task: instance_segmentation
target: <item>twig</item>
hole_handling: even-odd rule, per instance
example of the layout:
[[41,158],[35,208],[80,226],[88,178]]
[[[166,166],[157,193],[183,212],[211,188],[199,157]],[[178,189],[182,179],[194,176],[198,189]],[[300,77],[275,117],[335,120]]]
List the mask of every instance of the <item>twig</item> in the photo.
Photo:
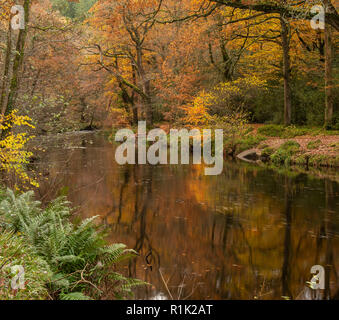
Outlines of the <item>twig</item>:
[[163,277],[161,270],[159,268],[159,272],[162,280],[164,284],[167,291],[171,298],[171,300],[175,300],[174,299],[168,287],[166,282]]
[[86,264],[86,265],[82,271],[81,272],[81,280],[77,281],[72,288],[73,290],[78,284],[83,282],[91,285],[92,286],[101,294],[102,292],[98,287],[91,282],[85,279],[83,275],[88,264]]

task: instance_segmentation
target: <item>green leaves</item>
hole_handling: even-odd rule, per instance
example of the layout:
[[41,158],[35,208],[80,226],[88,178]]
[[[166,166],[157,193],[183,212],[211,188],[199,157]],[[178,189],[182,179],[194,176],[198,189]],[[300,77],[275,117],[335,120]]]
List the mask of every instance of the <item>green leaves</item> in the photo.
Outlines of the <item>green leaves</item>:
[[101,256],[103,261],[106,263],[116,264],[116,263],[136,257],[138,254],[137,252],[131,249],[126,249],[126,245],[122,244],[113,244],[102,248],[100,251]]
[[[30,246],[22,235],[17,234],[4,230],[6,231],[0,229],[0,300],[28,300],[47,299],[48,295],[48,291],[46,285],[50,280],[52,276],[52,273],[47,263],[35,253],[34,249]],[[13,290],[12,285],[14,278],[12,270],[14,266],[22,267],[25,285],[25,289]]]
[[47,264],[54,274],[50,282],[46,283],[52,296],[68,300],[84,300],[87,293],[99,298],[103,294],[99,287],[102,282],[109,282],[113,287],[112,291],[118,299],[132,294],[132,287],[145,283],[138,280],[127,278],[115,272],[116,265],[122,261],[134,258],[137,254],[134,250],[126,249],[125,244],[118,244],[106,245],[103,234],[95,223],[98,216],[83,220],[80,224],[75,224],[70,221],[71,213],[69,203],[62,197],[55,200],[45,209],[41,209],[41,203],[33,200],[33,191],[17,195],[9,189],[5,194],[0,192],[0,224],[13,231],[22,233],[25,240],[32,248],[35,254]]
[[63,294],[65,293],[60,294],[60,299],[63,300],[91,300],[93,299],[85,295],[81,292],[71,292],[73,293]]

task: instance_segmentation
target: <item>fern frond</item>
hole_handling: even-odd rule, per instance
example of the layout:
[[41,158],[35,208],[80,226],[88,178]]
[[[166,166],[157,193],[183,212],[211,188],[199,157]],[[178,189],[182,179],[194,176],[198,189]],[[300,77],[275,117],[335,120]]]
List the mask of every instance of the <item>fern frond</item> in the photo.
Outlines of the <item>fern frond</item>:
[[60,299],[63,300],[92,300],[91,298],[87,296],[80,292],[73,292],[71,293],[66,293],[68,294],[61,293],[60,295]]

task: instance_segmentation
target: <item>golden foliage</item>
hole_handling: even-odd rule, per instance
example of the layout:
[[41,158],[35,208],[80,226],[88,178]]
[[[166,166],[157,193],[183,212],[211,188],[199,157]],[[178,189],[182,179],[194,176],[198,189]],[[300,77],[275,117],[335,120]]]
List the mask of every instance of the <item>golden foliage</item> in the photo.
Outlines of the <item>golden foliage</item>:
[[16,133],[13,129],[17,127],[22,127],[24,126],[34,128],[34,127],[31,123],[31,119],[27,116],[19,116],[16,109],[10,115],[6,116],[0,115],[0,129],[9,131],[5,138],[0,141],[0,169],[8,174],[14,174],[19,180],[22,185],[29,185],[37,187],[40,185],[27,174],[25,166],[29,163],[29,159],[33,154],[25,149],[26,143],[34,137],[32,136],[28,136],[27,133]]

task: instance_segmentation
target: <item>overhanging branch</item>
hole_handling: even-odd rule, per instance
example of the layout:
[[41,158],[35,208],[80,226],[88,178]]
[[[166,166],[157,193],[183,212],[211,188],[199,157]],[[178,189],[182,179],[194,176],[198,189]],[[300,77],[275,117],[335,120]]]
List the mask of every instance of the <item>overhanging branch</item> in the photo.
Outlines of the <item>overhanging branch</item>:
[[[311,14],[310,10],[304,9],[299,9],[295,7],[288,6],[271,2],[263,3],[251,3],[253,4],[245,3],[240,0],[209,0],[210,2],[238,9],[251,10],[259,12],[263,12],[268,14],[273,13],[281,14],[288,18],[292,18],[298,16],[305,20],[309,20],[313,18],[316,14]],[[328,11],[325,15],[326,22],[339,31],[339,14],[331,4]]]

